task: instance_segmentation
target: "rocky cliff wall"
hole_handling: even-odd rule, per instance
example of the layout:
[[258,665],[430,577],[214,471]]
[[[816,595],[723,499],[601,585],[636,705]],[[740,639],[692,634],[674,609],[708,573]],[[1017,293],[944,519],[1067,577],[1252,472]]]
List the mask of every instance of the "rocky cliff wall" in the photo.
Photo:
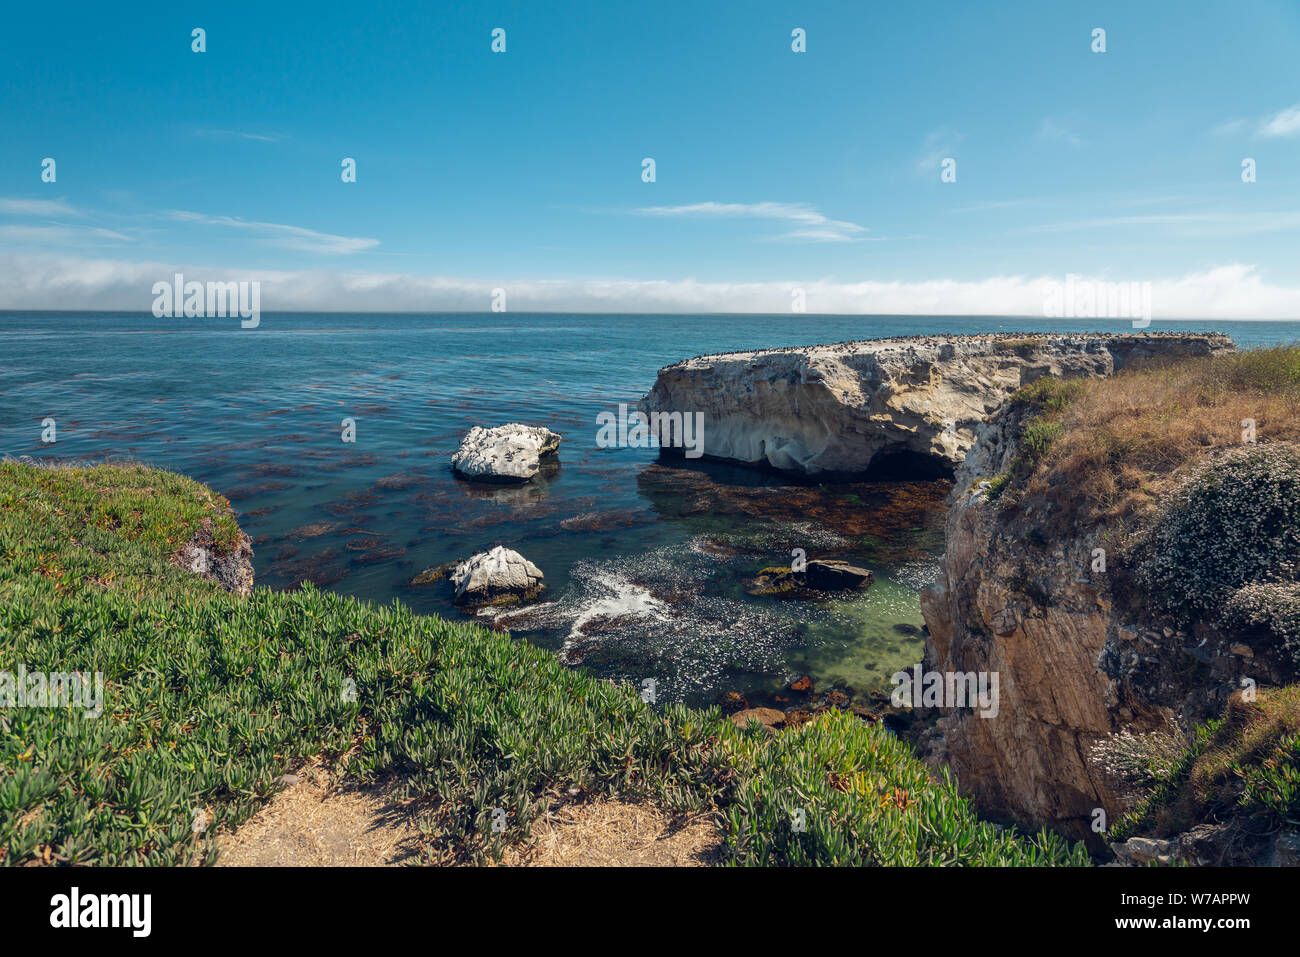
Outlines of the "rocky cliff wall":
[[1048,825],[1070,836],[1095,838],[1090,828],[1097,808],[1113,823],[1128,808],[1127,799],[1100,770],[1092,749],[1111,734],[1185,731],[1220,713],[1244,676],[1261,685],[1282,685],[1294,679],[1294,669],[1273,641],[1251,641],[1200,622],[1184,630],[1158,616],[1132,594],[1113,549],[1102,566],[1095,550],[1107,546],[1096,529],[1054,539],[1041,531],[1049,517],[1044,502],[1009,508],[990,498],[986,480],[1003,471],[1015,450],[1021,410],[1008,406],[979,429],[979,443],[957,472],[939,580],[922,593],[922,608],[928,631],[924,668],[939,672],[997,672],[1001,705],[995,717],[982,717],[963,708],[944,712],[932,742],[932,763],[950,766],[961,787],[983,813],[1034,827]]

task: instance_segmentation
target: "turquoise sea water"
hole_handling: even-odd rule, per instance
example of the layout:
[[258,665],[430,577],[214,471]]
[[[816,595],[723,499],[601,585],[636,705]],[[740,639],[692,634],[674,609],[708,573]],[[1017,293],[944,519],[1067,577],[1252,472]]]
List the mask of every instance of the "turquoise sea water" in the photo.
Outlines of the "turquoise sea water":
[[[800,672],[860,696],[920,656],[918,590],[933,574],[941,533],[941,482],[812,487],[732,466],[661,466],[654,450],[597,448],[597,414],[640,399],[662,365],[705,353],[902,335],[1009,331],[1130,331],[1129,322],[978,318],[772,316],[268,314],[250,331],[227,319],[157,319],[147,314],[0,312],[0,454],[64,460],[131,458],[191,475],[227,495],[255,544],[257,583],[282,589],[306,580],[351,595],[457,617],[445,584],[410,586],[418,571],[503,543],[541,566],[549,588],[544,603],[496,623],[601,674],[638,682],[653,677],[659,699],[711,703],[722,690],[741,690],[757,704]],[[457,480],[449,459],[468,428],[512,421],[546,426],[563,434],[558,473],[523,488],[487,488]],[[760,567],[785,563],[796,546],[817,555],[841,555],[873,566],[878,583],[863,595],[802,603],[749,596],[742,586]],[[1300,323],[1154,323],[1151,331],[1222,329],[1243,346],[1300,340]],[[340,441],[342,419],[356,420],[356,443]],[[57,443],[40,441],[45,418],[56,420]]]

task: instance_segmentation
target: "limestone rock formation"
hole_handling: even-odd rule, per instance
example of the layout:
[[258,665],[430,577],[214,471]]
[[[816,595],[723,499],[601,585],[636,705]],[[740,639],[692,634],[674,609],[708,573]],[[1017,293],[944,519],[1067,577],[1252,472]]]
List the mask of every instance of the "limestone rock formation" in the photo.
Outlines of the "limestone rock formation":
[[703,453],[707,456],[804,474],[950,474],[974,445],[980,424],[1015,390],[1041,376],[1106,376],[1139,359],[1196,356],[1232,349],[1231,339],[1217,334],[1131,334],[933,336],[886,339],[698,357],[661,369],[654,386],[638,406],[646,415],[703,412]]
[[457,604],[481,605],[501,602],[505,600],[522,600],[535,597],[542,589],[543,572],[519,553],[497,545],[489,551],[476,554],[460,564],[451,572],[450,579],[455,589],[454,600]]
[[475,427],[465,436],[452,460],[453,469],[467,479],[490,482],[526,482],[537,476],[544,458],[556,455],[561,439],[560,435],[546,428],[513,423],[492,428]]

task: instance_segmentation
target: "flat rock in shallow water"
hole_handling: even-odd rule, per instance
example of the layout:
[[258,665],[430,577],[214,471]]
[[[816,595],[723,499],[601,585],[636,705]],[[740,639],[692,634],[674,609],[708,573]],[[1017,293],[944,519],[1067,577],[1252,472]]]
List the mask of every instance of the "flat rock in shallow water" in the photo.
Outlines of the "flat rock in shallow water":
[[455,590],[454,601],[458,604],[488,604],[510,599],[522,600],[534,597],[541,591],[543,572],[517,552],[498,546],[489,551],[477,554],[456,566],[450,577]]
[[561,439],[560,435],[546,428],[513,423],[493,428],[473,427],[466,436],[452,459],[453,470],[471,480],[494,482],[527,482],[538,474],[543,457],[556,455]]
[[826,590],[861,589],[868,588],[874,581],[874,575],[872,571],[852,565],[845,561],[835,560],[809,560],[806,566],[805,577],[809,587]]
[[843,560],[808,560],[804,572],[795,572],[787,567],[771,567],[763,569],[755,579],[746,586],[747,593],[754,595],[769,595],[796,598],[817,597],[811,592],[845,590],[864,590],[874,583],[874,575],[872,571],[852,565]]

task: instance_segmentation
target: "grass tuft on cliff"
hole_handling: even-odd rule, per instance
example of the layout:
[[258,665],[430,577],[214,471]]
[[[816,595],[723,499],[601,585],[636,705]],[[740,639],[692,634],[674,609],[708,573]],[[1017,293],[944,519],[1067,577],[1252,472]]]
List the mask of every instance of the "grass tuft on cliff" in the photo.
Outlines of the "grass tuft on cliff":
[[1136,834],[1169,837],[1203,823],[1233,825],[1241,838],[1265,836],[1283,827],[1300,827],[1300,684],[1283,688],[1258,690],[1255,702],[1244,701],[1239,693],[1233,695],[1223,717],[1210,721],[1196,730],[1193,740],[1158,786],[1111,831],[1111,840],[1124,840]]
[[171,564],[171,556],[208,522],[219,545],[234,548],[240,534],[225,499],[185,477],[141,467],[50,468],[0,462],[0,671],[103,673],[105,688],[100,718],[66,707],[0,708],[0,862],[7,864],[183,864],[212,862],[216,833],[245,821],[278,791],[280,777],[310,758],[325,758],[342,778],[362,782],[395,774],[418,815],[422,863],[478,862],[498,857],[505,844],[522,841],[550,799],[573,792],[647,800],[672,810],[712,812],[726,837],[723,862],[737,864],[1085,864],[1086,854],[1046,833],[1028,837],[979,822],[948,779],[933,780],[906,747],[883,729],[848,715],[827,714],[781,736],[737,729],[717,711],[646,705],[634,690],[563,667],[553,655],[489,630],[302,587],[289,593],[257,588],[245,599]]

